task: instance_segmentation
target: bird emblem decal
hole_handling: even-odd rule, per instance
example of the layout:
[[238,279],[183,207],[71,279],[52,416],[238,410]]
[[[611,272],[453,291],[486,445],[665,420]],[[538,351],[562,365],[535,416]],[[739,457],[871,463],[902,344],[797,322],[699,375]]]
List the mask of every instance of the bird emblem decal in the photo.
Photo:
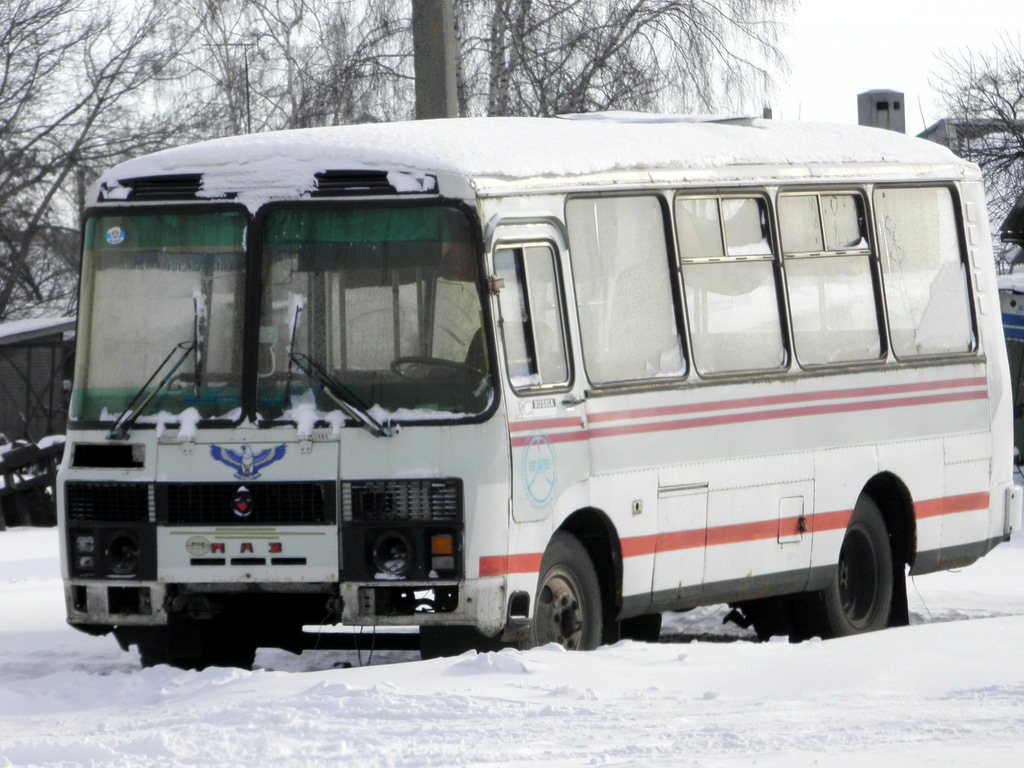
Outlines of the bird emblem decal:
[[253,452],[249,445],[243,445],[239,451],[211,444],[210,451],[212,458],[235,470],[235,478],[242,480],[256,479],[260,477],[260,471],[284,457],[287,449],[285,443],[256,453]]

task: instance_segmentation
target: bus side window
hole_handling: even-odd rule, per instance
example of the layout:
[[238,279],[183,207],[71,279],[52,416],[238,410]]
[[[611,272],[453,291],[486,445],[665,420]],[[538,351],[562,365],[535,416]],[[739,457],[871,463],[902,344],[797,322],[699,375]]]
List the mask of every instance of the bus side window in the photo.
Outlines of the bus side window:
[[554,260],[554,251],[548,244],[497,248],[494,258],[496,274],[505,281],[498,295],[502,331],[510,380],[513,388],[566,385],[569,380],[569,374],[560,291]]
[[877,360],[883,355],[863,200],[856,194],[793,193],[780,195],[778,202],[781,241],[784,254],[796,355],[802,365],[816,365]]
[[874,195],[874,207],[882,250],[882,264],[889,323],[894,353],[898,358],[972,351],[975,342],[970,311],[966,268],[963,262],[959,230],[951,191],[944,187],[918,188],[878,187]]
[[691,334],[694,367],[703,375],[743,371],[781,369],[788,360],[782,333],[766,202],[760,197],[716,197],[678,197],[675,205],[677,233],[685,298]]
[[584,358],[590,381],[596,384],[685,376],[686,371],[677,324],[663,211],[660,200],[651,194],[630,196],[570,199],[566,205],[566,219]]

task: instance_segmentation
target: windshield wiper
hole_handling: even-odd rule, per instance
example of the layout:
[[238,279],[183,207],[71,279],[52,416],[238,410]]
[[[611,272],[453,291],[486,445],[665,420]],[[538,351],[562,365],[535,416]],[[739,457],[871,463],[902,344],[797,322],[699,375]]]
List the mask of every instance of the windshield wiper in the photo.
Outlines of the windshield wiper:
[[[154,398],[168,382],[182,364],[197,347],[196,341],[186,341],[178,343],[157,367],[148,379],[135,394],[124,411],[107,434],[106,438],[112,440],[120,440],[127,439],[131,429],[139,417]],[[137,409],[133,407],[156,377],[172,358],[177,350],[182,350],[181,354],[167,373],[145,399],[139,405]]]
[[380,423],[368,413],[365,405],[346,387],[338,381],[317,361],[302,353],[289,352],[289,360],[312,380],[316,381],[325,392],[338,404],[342,411],[352,418],[373,435],[379,437],[391,437],[396,433],[391,427]]

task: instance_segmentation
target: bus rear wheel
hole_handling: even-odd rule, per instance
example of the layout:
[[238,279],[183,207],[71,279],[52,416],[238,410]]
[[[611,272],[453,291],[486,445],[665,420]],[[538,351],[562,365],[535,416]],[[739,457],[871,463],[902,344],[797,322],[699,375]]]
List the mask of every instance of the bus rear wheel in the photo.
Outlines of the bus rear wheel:
[[592,562],[585,548],[576,537],[564,532],[556,532],[552,538],[542,561],[536,599],[532,632],[533,645],[556,643],[569,650],[591,650],[600,646],[603,623],[600,585]]
[[837,567],[830,586],[823,592],[824,614],[828,636],[839,637],[879,630],[887,626],[892,603],[894,579],[891,550],[887,528],[881,513],[874,501],[866,496],[860,496],[842,543]]

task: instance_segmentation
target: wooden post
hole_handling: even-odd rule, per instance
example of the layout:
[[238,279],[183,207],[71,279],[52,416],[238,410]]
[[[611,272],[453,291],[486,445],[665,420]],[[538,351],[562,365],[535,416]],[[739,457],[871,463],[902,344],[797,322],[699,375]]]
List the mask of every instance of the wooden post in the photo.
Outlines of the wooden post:
[[412,0],[412,19],[417,119],[448,118],[458,117],[458,107],[456,89],[456,47],[454,29],[454,14],[452,0]]

